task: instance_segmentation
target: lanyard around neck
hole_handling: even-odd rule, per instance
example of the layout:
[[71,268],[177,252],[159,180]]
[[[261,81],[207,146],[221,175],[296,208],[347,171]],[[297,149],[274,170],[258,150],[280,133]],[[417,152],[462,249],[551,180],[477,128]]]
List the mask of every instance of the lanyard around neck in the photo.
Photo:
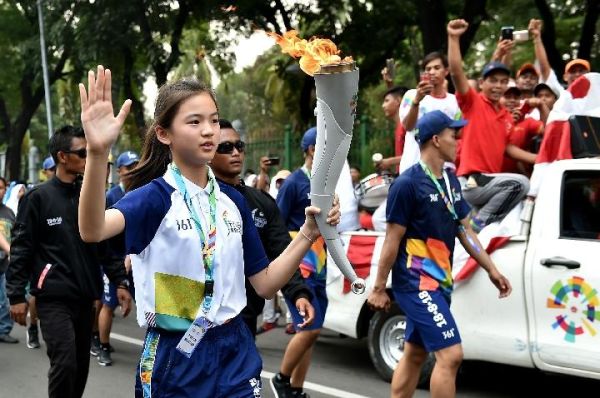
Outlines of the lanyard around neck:
[[421,160],[419,162],[422,168],[425,173],[432,181],[438,191],[444,202],[454,221],[457,223],[459,232],[464,234],[469,243],[478,254],[481,250],[479,246],[467,232],[464,226],[459,222],[461,221],[458,217],[455,210],[453,196],[447,172],[443,169],[443,176],[448,193],[447,196],[444,191],[440,185],[437,179],[429,167]]
[[310,180],[311,176],[311,173],[309,169],[304,165],[301,168],[302,172],[306,175],[309,180]]
[[[193,205],[192,200],[187,190],[180,169],[172,162],[170,167],[179,191],[183,198],[200,240],[200,245],[202,249],[202,256],[205,273],[205,290],[204,294],[205,298],[212,297],[214,284],[214,262],[215,254],[216,232],[216,179],[210,168],[208,168],[209,203],[210,213],[208,223],[208,233],[205,237],[199,217]],[[204,299],[204,306],[210,308],[211,300]]]
[[446,206],[452,217],[454,221],[459,221],[458,217],[456,213],[454,205],[454,201],[452,197],[452,193],[447,172],[443,169],[443,177],[447,190],[448,194],[443,190],[437,179],[429,167],[421,160],[419,162],[422,168],[425,173],[431,180],[435,186],[439,193]]

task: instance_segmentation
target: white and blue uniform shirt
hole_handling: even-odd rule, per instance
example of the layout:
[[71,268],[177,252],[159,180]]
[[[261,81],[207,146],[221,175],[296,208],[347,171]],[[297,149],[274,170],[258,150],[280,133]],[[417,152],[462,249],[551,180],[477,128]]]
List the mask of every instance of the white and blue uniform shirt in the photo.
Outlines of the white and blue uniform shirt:
[[[125,216],[125,238],[126,252],[131,255],[133,275],[136,288],[137,319],[141,327],[156,327],[172,331],[186,331],[198,314],[204,297],[205,272],[199,237],[182,195],[178,190],[172,173],[169,169],[165,175],[129,193],[113,206]],[[245,276],[252,276],[267,267],[268,261],[250,212],[242,195],[233,188],[224,184],[218,184],[214,187],[217,201],[216,226],[216,240],[213,278],[214,282],[213,302],[207,318],[217,324],[221,324],[239,314],[246,305]],[[204,189],[183,178],[186,188],[199,216],[204,233],[208,232],[209,206],[209,183]]]

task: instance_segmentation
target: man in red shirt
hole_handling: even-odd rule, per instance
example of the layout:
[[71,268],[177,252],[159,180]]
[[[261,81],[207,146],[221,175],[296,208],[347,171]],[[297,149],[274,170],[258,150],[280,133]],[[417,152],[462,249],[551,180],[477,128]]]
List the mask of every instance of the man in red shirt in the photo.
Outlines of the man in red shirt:
[[[542,136],[544,129],[544,124],[547,119],[549,111],[547,105],[539,99],[534,97],[528,98],[521,102],[523,93],[518,86],[512,83],[505,92],[502,99],[503,105],[511,112],[515,125],[510,133],[508,142],[530,153],[537,152],[532,149],[534,140]],[[531,165],[520,163],[505,154],[502,170],[503,173],[518,173],[530,176],[532,171]],[[537,120],[531,117],[524,116],[533,109],[537,109],[542,120]]]
[[511,113],[499,102],[508,86],[510,71],[504,64],[497,62],[490,62],[483,69],[480,81],[481,92],[477,93],[470,87],[462,66],[459,38],[467,30],[468,24],[465,20],[454,20],[449,22],[447,29],[448,35],[448,56],[450,71],[456,90],[456,96],[464,118],[469,120],[469,124],[463,129],[460,150],[460,162],[457,173],[460,178],[465,199],[478,211],[471,221],[474,228],[479,230],[489,223],[502,219],[510,210],[524,198],[529,188],[528,178],[520,174],[502,173],[502,166],[505,154],[517,160],[531,164],[535,162],[535,155],[522,150],[508,141],[514,123]]

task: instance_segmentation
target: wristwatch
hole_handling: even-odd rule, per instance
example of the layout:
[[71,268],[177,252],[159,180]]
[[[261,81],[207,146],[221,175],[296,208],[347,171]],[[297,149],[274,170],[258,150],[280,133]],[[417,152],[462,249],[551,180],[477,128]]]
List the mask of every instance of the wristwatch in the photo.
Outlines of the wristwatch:
[[127,279],[123,279],[118,283],[117,288],[125,289],[129,290],[130,288],[130,281]]

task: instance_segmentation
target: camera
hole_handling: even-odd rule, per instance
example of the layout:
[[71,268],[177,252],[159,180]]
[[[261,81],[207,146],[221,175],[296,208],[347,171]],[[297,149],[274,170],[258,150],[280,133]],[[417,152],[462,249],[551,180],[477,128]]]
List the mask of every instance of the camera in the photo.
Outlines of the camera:
[[514,26],[503,26],[501,29],[501,40],[513,40],[513,38]]
[[274,166],[279,165],[280,163],[280,158],[278,157],[273,157],[269,156],[268,159],[269,165]]
[[521,30],[517,31],[513,31],[513,40],[516,42],[524,42],[529,40],[529,34],[528,30]]

